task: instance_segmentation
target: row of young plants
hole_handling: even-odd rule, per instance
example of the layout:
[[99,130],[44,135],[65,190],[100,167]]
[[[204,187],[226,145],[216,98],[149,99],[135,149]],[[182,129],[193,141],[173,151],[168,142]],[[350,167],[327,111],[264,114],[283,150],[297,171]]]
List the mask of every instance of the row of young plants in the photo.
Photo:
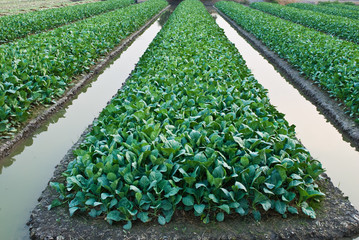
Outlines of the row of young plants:
[[327,7],[331,7],[335,8],[344,9],[350,10],[359,11],[359,5],[355,5],[354,3],[350,2],[341,2],[343,3],[335,2],[321,2],[317,3],[321,6],[322,5]]
[[61,25],[67,24],[74,21],[86,18],[120,8],[128,6],[134,2],[134,0],[109,0],[105,1],[77,5],[32,12],[23,14],[0,17],[0,44],[1,44],[29,35],[29,34],[42,32],[49,29],[55,28]]
[[254,79],[234,45],[229,41],[199,0],[185,0],[177,8],[141,58],[130,78],[94,123],[92,129],[78,149],[74,151],[75,159],[69,164],[66,173],[66,183],[50,183],[60,194],[60,199],[53,202],[52,207],[67,201],[70,215],[76,212],[87,212],[92,217],[104,217],[109,223],[126,220],[125,229],[131,228],[133,220],[138,219],[145,223],[155,218],[162,225],[169,222],[177,209],[189,211],[206,223],[213,219],[223,221],[226,214],[252,215],[259,221],[262,212],[273,211],[282,215],[303,213],[315,218],[315,211],[308,205],[313,201],[318,201],[324,194],[320,192],[315,181],[323,171],[320,163],[312,159],[308,152],[295,138],[294,126],[289,126],[283,116],[269,102],[266,90]]
[[317,5],[305,3],[292,3],[287,5],[287,6],[294,7],[299,9],[310,10],[315,12],[319,12],[331,15],[334,15],[348,18],[352,19],[357,20],[359,19],[359,12],[355,10],[342,9],[330,7],[323,5]]
[[271,3],[261,2],[251,3],[250,7],[257,9],[262,11],[302,25],[327,33],[352,42],[359,43],[359,20],[349,19],[344,17],[329,15],[323,13],[289,7],[277,4]]
[[53,103],[56,98],[62,95],[74,78],[87,71],[99,58],[107,53],[133,32],[140,28],[143,24],[167,5],[166,0],[150,0],[143,3],[134,5],[58,28],[48,32],[30,36],[26,38],[0,46],[0,127],[0,138],[8,138],[18,130],[22,123],[28,120],[34,106]]
[[359,52],[358,45],[351,42],[346,41],[327,35],[295,23],[288,21],[279,18],[245,6],[231,2],[219,2],[215,5],[218,8],[245,30],[251,33],[260,40],[270,49],[277,53],[281,58],[285,59],[308,78],[312,80],[324,90],[328,92],[330,96],[337,99],[346,111],[355,121],[359,122]]

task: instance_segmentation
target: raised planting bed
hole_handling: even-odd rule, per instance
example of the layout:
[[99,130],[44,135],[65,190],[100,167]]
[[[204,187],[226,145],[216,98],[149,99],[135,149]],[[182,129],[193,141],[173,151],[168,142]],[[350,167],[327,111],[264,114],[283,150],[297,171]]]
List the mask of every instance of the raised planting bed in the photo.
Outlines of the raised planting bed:
[[318,5],[303,3],[290,3],[292,4],[288,4],[288,6],[297,8],[301,9],[310,10],[315,12],[319,12],[331,15],[339,16],[348,18],[352,19],[357,20],[359,19],[359,11],[355,10],[344,9],[334,8],[329,6],[323,5]]
[[218,13],[243,37],[259,52],[269,61],[270,61],[281,74],[285,76],[286,80],[290,82],[294,87],[300,91],[303,96],[314,104],[320,111],[341,133],[346,140],[351,142],[352,146],[359,150],[359,126],[353,119],[349,118],[347,114],[337,101],[330,97],[328,93],[324,91],[318,86],[313,84],[313,82],[307,79],[287,61],[283,59],[275,52],[271,50],[259,40],[254,35],[240,27],[237,23],[218,9],[217,8]]
[[135,2],[132,0],[107,0],[109,1],[98,2],[64,7],[33,12],[15,15],[0,17],[0,44],[12,41],[15,39],[26,36],[30,34],[42,32],[74,21],[83,19],[120,8],[128,6]]
[[358,142],[359,102],[358,94],[359,92],[358,77],[359,70],[356,65],[359,61],[359,51],[356,44],[335,38],[308,28],[250,8],[231,2],[220,2],[216,4],[219,9],[246,31],[251,33],[271,50],[275,52],[281,58],[288,62],[306,78],[310,79],[331,97],[337,101],[337,106],[357,123],[344,126],[354,142]]
[[[197,226],[201,228],[199,237],[215,231],[213,238],[220,236],[239,237],[241,233],[237,223],[242,222],[247,239],[265,235],[272,236],[297,236],[286,228],[277,231],[273,226],[273,221],[287,224],[285,219],[314,223],[316,216],[326,211],[325,204],[332,196],[331,191],[337,191],[325,184],[327,180],[319,180],[323,170],[320,163],[312,158],[308,152],[295,137],[294,126],[290,126],[269,102],[264,88],[254,79],[234,45],[230,42],[201,3],[196,0],[186,0],[179,5],[141,59],[131,76],[123,87],[102,112],[89,131],[74,148],[74,155],[68,155],[58,167],[50,185],[60,193],[58,195],[48,187],[33,213],[31,223],[31,235],[36,238],[65,235],[69,237],[80,238],[102,228],[102,232],[96,235],[105,238],[147,237],[166,238],[172,227],[175,236],[182,236],[186,230]],[[343,231],[332,231],[331,236],[350,235],[358,231],[357,213],[349,202],[334,198],[345,205],[336,210],[348,227]],[[308,228],[304,236],[321,236],[329,223]],[[43,231],[49,217],[41,214],[51,214],[60,223],[66,223],[59,232],[59,226]],[[266,223],[271,232],[255,235],[257,229],[252,227]],[[234,221],[232,230],[225,231],[228,221]],[[114,226],[105,228],[106,221]],[[344,215],[341,209],[351,210]],[[45,210],[50,203],[53,210]],[[322,221],[327,221],[328,217],[323,215]],[[200,223],[220,222],[208,225]],[[130,230],[130,236],[122,230]],[[123,228],[115,223],[119,221]]]
[[[2,82],[0,82],[0,102],[2,106],[0,110],[0,134],[1,144],[0,155],[2,156],[17,142],[31,131],[35,125],[45,117],[42,110],[58,101],[60,97],[67,98],[69,89],[80,79],[84,79],[82,75],[95,69],[96,64],[102,61],[111,50],[120,45],[125,45],[128,37],[139,29],[162,9],[167,6],[167,2],[163,0],[151,0],[144,3],[134,5],[59,28],[52,31],[37,35],[33,35],[19,41],[2,45],[0,47],[4,54],[0,56],[0,61],[2,65]],[[36,118],[35,123],[29,120]]]
[[[308,218],[302,215],[283,218],[277,214],[264,215],[260,222],[256,222],[251,216],[241,217],[237,215],[230,215],[222,222],[212,222],[205,224],[197,217],[184,211],[176,211],[171,221],[165,225],[160,225],[155,218],[146,223],[139,221],[134,222],[131,230],[125,230],[118,224],[110,225],[101,218],[90,218],[85,214],[77,214],[70,217],[67,206],[61,206],[48,210],[48,206],[58,197],[58,193],[48,185],[39,198],[39,203],[32,212],[29,223],[31,239],[132,239],[254,239],[330,239],[353,238],[359,234],[359,213],[350,203],[338,188],[334,187],[329,178],[325,177],[318,183],[321,189],[326,195],[318,207],[316,219]],[[51,182],[65,182],[65,178],[61,176],[69,162],[74,159],[73,150],[77,149],[91,128],[89,128],[63,159],[56,169]]]
[[346,40],[351,41],[355,43],[359,43],[359,20],[349,19],[344,17],[329,15],[323,13],[310,11],[310,10],[299,9],[280,5],[278,4],[262,2],[251,3],[250,7],[257,9],[262,11],[302,25],[308,27],[312,28],[317,30],[340,38]]
[[359,11],[359,5],[356,5],[352,2],[341,3],[337,2],[332,2],[326,1],[328,2],[323,1],[325,2],[319,2],[318,5],[320,6],[324,5],[323,6],[336,8],[343,9],[358,11]]

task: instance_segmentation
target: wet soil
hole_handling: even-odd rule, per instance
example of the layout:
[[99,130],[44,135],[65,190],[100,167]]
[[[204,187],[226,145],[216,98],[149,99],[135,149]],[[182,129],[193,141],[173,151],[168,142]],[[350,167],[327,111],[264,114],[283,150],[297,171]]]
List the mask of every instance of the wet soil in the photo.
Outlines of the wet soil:
[[340,131],[344,138],[349,140],[352,146],[359,150],[359,126],[349,115],[345,113],[344,109],[340,106],[340,102],[332,98],[311,80],[306,78],[298,71],[292,67],[289,63],[282,59],[274,52],[270,50],[259,40],[252,34],[246,31],[240,27],[232,20],[220,11],[221,10],[216,9],[221,16],[245,39],[259,52],[285,77],[288,82],[298,89],[301,94],[308,100],[313,103],[324,116]]
[[[78,214],[73,217],[69,217],[68,207],[61,206],[48,211],[49,204],[59,195],[48,185],[39,199],[39,203],[32,212],[29,223],[31,239],[335,239],[352,238],[359,235],[359,213],[350,203],[338,188],[334,187],[331,180],[324,174],[318,183],[321,189],[326,195],[325,199],[316,208],[317,218],[311,219],[303,215],[291,215],[284,219],[279,214],[271,213],[263,216],[261,221],[257,222],[250,216],[243,217],[232,215],[226,218],[224,222],[212,222],[208,224],[203,223],[191,213],[180,211],[176,212],[171,222],[163,226],[159,225],[156,218],[147,223],[136,221],[130,231],[124,231],[120,224],[110,225],[101,218],[94,219],[84,214]],[[56,169],[53,177],[50,181],[64,182],[66,180],[60,174],[66,170],[67,164],[75,158],[72,154],[73,149],[77,148],[90,128],[90,126],[75,145],[68,152]]]
[[68,103],[72,100],[81,92],[83,88],[99,75],[109,63],[117,57],[122,52],[141,34],[164,12],[171,6],[168,6],[161,11],[161,12],[157,14],[138,30],[122,41],[120,45],[113,50],[106,56],[99,60],[98,64],[92,67],[89,73],[80,76],[78,80],[74,81],[76,82],[72,87],[68,89],[62,97],[56,101],[56,103],[47,108],[42,111],[35,117],[26,124],[23,129],[12,138],[4,142],[0,142],[0,160],[9,155],[13,149],[21,143],[25,139],[30,136],[46,121],[52,116],[60,110]]

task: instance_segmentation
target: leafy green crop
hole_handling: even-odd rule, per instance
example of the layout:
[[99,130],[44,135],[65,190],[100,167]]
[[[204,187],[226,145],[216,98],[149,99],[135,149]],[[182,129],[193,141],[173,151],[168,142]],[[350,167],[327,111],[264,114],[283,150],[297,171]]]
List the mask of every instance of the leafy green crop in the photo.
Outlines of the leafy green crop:
[[104,1],[65,7],[32,12],[23,14],[0,17],[0,44],[6,43],[18,38],[20,38],[32,33],[37,33],[69,23],[78,20],[86,18],[130,5],[135,2],[132,0],[107,0],[109,1]]
[[0,116],[0,138],[6,138],[17,129],[20,124],[28,120],[32,108],[39,104],[51,104],[55,98],[61,96],[75,77],[88,70],[99,58],[107,53],[159,11],[167,5],[166,0],[151,0],[144,3],[134,5],[58,28],[58,29],[37,35],[33,35],[17,41],[0,46]]
[[321,2],[317,3],[321,6],[322,5],[329,7],[343,9],[358,11],[359,11],[359,6],[354,4],[355,3],[349,2],[345,2],[341,3],[337,2]]
[[333,97],[344,103],[345,111],[359,123],[359,52],[358,45],[353,43],[342,40],[276,17],[238,4],[227,2],[219,2],[216,6],[239,25],[256,36],[259,39],[270,49],[277,53],[280,57],[285,59],[301,72],[307,77],[312,80]]
[[[202,4],[196,0],[186,0],[179,5],[141,58],[131,77],[100,115],[78,150],[73,151],[76,157],[69,165],[66,173],[66,186],[60,182],[50,184],[61,193],[62,200],[68,202],[70,216],[77,211],[87,212],[92,217],[104,216],[108,222],[125,221],[124,229],[129,229],[136,218],[146,223],[154,218],[161,224],[169,223],[176,209],[181,209],[192,212],[206,223],[213,219],[223,221],[225,215],[235,213],[241,215],[252,214],[259,221],[262,212],[272,209],[285,217],[289,213],[295,214],[300,211],[315,218],[315,213],[308,203],[319,200],[323,195],[314,182],[323,171],[320,163],[310,157],[309,153],[295,138],[294,127],[288,124],[269,102],[265,89],[254,79],[234,45],[229,41]],[[55,201],[52,206],[58,205],[59,201]]]
[[359,43],[359,21],[338,16],[328,15],[323,13],[289,7],[284,6],[277,4],[262,2],[255,2],[250,5],[251,7],[262,11],[303,25],[338,37],[352,42]]
[[330,7],[325,5],[318,5],[303,3],[292,3],[287,5],[287,6],[294,7],[300,9],[310,10],[312,11],[324,13],[326,14],[339,16],[348,18],[352,19],[357,20],[359,19],[359,12],[355,10],[342,9]]

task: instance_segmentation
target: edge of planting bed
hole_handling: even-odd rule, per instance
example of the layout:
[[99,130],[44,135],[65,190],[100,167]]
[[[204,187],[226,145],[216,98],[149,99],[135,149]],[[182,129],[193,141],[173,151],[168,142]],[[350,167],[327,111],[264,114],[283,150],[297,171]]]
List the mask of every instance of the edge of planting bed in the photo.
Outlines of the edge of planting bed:
[[[42,193],[38,200],[39,202],[32,212],[29,221],[31,239],[157,239],[334,239],[359,236],[359,213],[338,188],[333,185],[329,177],[324,174],[318,184],[326,196],[316,209],[317,219],[312,219],[303,215],[290,215],[285,219],[280,215],[273,212],[262,215],[262,220],[257,222],[250,216],[241,217],[235,214],[226,217],[225,222],[217,222],[213,220],[209,224],[205,224],[191,213],[182,211],[176,211],[171,222],[162,226],[154,219],[146,224],[135,220],[131,231],[124,231],[120,224],[109,225],[103,218],[92,218],[85,214],[76,214],[72,217],[69,216],[68,207],[64,205],[48,210],[48,206],[60,195],[48,185]],[[66,170],[68,163],[74,159],[72,151],[77,148],[91,129],[91,124],[57,166],[50,182],[60,182],[64,183],[65,179],[61,174]]]
[[104,57],[100,59],[97,64],[92,67],[89,73],[80,76],[79,78],[73,86],[66,90],[65,94],[61,98],[56,100],[56,103],[47,108],[34,118],[27,123],[21,131],[17,133],[14,137],[4,142],[0,146],[0,160],[4,158],[9,155],[14,148],[18,145],[26,138],[30,136],[46,121],[53,115],[60,110],[77,96],[86,85],[87,85],[105,69],[109,63],[113,60],[122,52],[141,34],[164,12],[170,8],[170,5],[168,5],[157,14],[148,21],[138,30],[122,41],[121,41],[120,45],[115,48]]
[[269,49],[259,40],[252,34],[248,32],[236,24],[236,23],[217,8],[213,6],[213,7],[232,27],[264,57],[283,75],[288,82],[292,85],[308,100],[314,104],[317,108],[342,134],[345,140],[349,141],[356,149],[359,149],[359,125],[344,111],[342,107],[339,106],[340,102],[330,97],[329,94],[320,89],[320,87],[316,85],[310,80],[306,79],[299,71],[295,69],[285,60],[279,57],[276,53]]

